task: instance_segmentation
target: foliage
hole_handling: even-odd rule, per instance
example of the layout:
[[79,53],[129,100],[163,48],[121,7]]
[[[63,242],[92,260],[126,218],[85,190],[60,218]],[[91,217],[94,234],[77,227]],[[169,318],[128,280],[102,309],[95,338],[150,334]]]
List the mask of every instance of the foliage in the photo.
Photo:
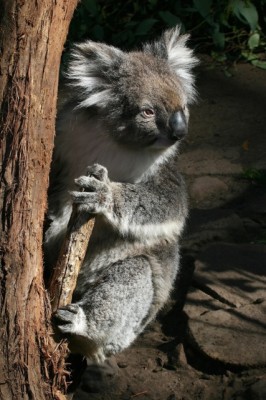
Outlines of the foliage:
[[[256,186],[262,188],[263,193],[266,187],[266,170],[259,169],[253,168],[249,168],[243,172],[242,177],[250,182],[251,182],[251,184]],[[256,235],[253,239],[253,243],[260,244],[266,244],[266,230],[264,225],[264,228],[262,223],[262,228]]]
[[266,60],[261,59],[261,54],[266,48],[266,12],[266,0],[190,0],[186,1],[178,0],[149,0],[145,2],[138,0],[131,1],[127,0],[82,0],[74,15],[70,28],[68,44],[88,38],[98,41],[103,41],[127,49],[138,45],[144,40],[150,40],[159,34],[164,29],[181,23],[183,32],[190,32],[192,44],[200,51],[210,53],[221,60],[233,60],[244,58],[259,67],[266,69]]
[[263,170],[252,168],[248,169],[243,173],[243,178],[248,180],[254,183],[261,185],[266,186],[266,171],[264,170]]

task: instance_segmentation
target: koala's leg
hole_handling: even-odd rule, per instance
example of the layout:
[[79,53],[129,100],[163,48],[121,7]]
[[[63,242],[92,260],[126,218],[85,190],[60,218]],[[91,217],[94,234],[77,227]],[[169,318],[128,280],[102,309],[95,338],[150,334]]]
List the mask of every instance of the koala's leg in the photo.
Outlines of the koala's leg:
[[103,361],[105,357],[127,348],[143,329],[153,300],[154,291],[153,287],[151,266],[148,258],[144,256],[138,256],[117,262],[107,267],[99,276],[98,280],[93,284],[88,285],[87,289],[80,301],[59,309],[55,315],[55,322],[59,331],[70,340],[70,347],[72,351],[84,354],[91,359],[95,361]]

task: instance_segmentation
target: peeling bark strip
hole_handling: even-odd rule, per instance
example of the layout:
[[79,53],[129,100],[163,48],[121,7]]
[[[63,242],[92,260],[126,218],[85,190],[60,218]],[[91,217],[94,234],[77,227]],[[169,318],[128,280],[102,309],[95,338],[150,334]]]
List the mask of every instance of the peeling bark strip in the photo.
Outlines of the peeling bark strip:
[[94,219],[88,219],[87,214],[79,212],[74,208],[69,222],[66,236],[52,277],[49,289],[53,312],[57,310],[57,308],[64,306],[69,303],[71,303],[73,292],[75,288],[78,275],[80,268],[85,256],[89,240],[94,224]]
[[1,212],[0,229],[0,400],[46,400],[64,398],[57,388],[62,384],[64,370],[63,366],[64,355],[62,351],[57,349],[50,336],[50,306],[48,297],[43,285],[42,250],[42,234],[49,172],[53,143],[58,77],[61,53],[69,25],[77,0],[26,0],[2,0],[0,22],[0,208]]

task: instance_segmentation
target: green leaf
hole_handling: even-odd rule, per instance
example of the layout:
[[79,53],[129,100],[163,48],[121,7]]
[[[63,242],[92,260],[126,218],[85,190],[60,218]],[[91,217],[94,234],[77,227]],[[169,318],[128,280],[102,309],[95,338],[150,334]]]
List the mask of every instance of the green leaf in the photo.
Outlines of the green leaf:
[[104,31],[103,27],[99,25],[96,25],[92,28],[92,32],[95,39],[99,41],[103,41],[104,37]]
[[225,76],[229,78],[230,78],[234,75],[227,69],[225,69],[224,72]]
[[212,50],[211,55],[212,57],[215,61],[220,62],[222,63],[226,61],[227,59],[226,55],[223,53],[221,53],[213,51]]
[[130,21],[126,23],[124,27],[125,29],[126,30],[130,28],[133,28],[138,25],[138,22],[130,20]]
[[76,34],[78,38],[78,39],[82,39],[87,32],[87,28],[88,28],[86,24],[82,22],[83,23],[80,23],[77,30],[77,34]]
[[243,176],[243,178],[255,181],[259,183],[266,183],[266,171],[261,169],[251,168],[249,169],[248,169],[242,174]]
[[249,51],[243,50],[241,53],[241,54],[247,61],[251,61],[252,62],[253,60],[257,60],[258,58],[258,56]]
[[251,30],[253,31],[257,28],[258,24],[258,13],[256,8],[250,1],[246,0],[247,1],[239,0],[235,0],[233,1],[232,2],[232,10],[236,17],[241,21],[248,24],[249,25]]
[[252,65],[253,65],[262,69],[265,69],[266,71],[266,61],[263,61],[256,59],[251,61]]
[[217,30],[215,30],[212,35],[213,41],[216,47],[223,49],[225,45],[225,34]]
[[158,13],[162,20],[170,27],[176,26],[179,22],[180,24],[180,18],[168,11],[162,11]]
[[153,6],[155,6],[158,0],[149,0],[149,3]]
[[[185,10],[185,11],[189,13],[191,13],[200,12],[194,7],[187,7],[183,9]],[[176,7],[176,11],[178,10],[180,6],[178,4]]]
[[89,13],[93,16],[96,16],[98,13],[98,5],[96,0],[83,0],[83,2],[84,6]]
[[137,35],[146,35],[151,29],[157,21],[156,19],[144,19],[137,27],[135,33]]
[[231,28],[231,23],[230,25],[227,13],[223,12],[225,13],[221,13],[220,16],[219,20],[221,25],[222,25],[228,28]]
[[256,32],[254,33],[249,37],[248,44],[249,49],[252,50],[259,46],[260,42],[260,37],[259,33]]
[[211,10],[212,0],[193,0],[193,2],[194,6],[201,15],[205,18],[210,14]]
[[212,16],[211,10],[212,0],[202,0],[204,1],[198,0],[193,0],[194,6],[195,8],[198,12],[203,18],[206,22],[212,26],[214,25],[213,14]]

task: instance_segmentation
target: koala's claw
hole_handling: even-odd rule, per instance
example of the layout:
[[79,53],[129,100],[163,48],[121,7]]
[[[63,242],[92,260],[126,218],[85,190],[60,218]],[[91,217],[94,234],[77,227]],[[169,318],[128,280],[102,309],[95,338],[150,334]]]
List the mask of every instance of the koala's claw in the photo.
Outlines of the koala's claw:
[[96,214],[105,213],[107,209],[110,209],[112,202],[112,193],[110,183],[108,176],[107,169],[97,164],[92,165],[94,166],[88,167],[89,175],[87,176],[82,176],[76,179],[75,180],[75,184],[82,190],[70,192],[73,202],[78,205],[80,210],[87,212],[91,214]]
[[93,177],[98,180],[105,182],[108,181],[108,173],[107,169],[99,164],[93,164],[92,166],[88,166],[86,170],[86,175],[89,177]]
[[94,177],[90,176],[82,176],[80,177],[75,179],[74,181],[76,185],[82,189],[86,190],[84,191],[93,192],[99,190],[100,190],[104,187],[105,183],[101,181],[100,181]]
[[77,304],[69,304],[64,307],[60,308],[55,312],[53,316],[53,320],[54,324],[59,331],[64,334],[77,334],[82,332],[82,329],[86,330],[85,325],[86,327],[86,318],[84,313],[81,307]]
[[74,315],[78,313],[79,309],[79,306],[76,304],[69,304],[64,307],[60,308],[54,313],[53,318],[57,325],[68,323],[72,321],[74,317]]
[[80,305],[76,304],[70,303],[72,304],[67,304],[66,306],[59,308],[56,312],[56,313],[64,311],[74,313],[72,314],[77,314],[79,310],[79,306]]

